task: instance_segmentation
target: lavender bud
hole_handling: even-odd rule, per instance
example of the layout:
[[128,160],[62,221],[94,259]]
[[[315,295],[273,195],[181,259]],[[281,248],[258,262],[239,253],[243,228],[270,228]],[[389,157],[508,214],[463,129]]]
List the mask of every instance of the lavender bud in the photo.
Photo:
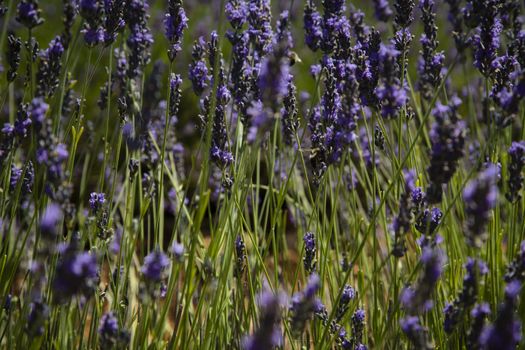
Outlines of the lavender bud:
[[491,210],[494,208],[497,202],[498,190],[496,184],[498,171],[497,167],[492,165],[480,173],[477,178],[470,181],[466,186],[463,192],[463,198],[465,205],[465,212],[467,219],[465,227],[465,232],[467,243],[471,246],[479,248],[486,241],[488,234],[486,231],[486,226],[489,220]]
[[468,332],[467,345],[468,349],[472,349],[474,350],[481,349],[481,345],[479,342],[481,334],[485,325],[485,319],[489,316],[491,312],[490,307],[487,303],[481,303],[474,306],[471,312],[472,321],[471,322],[471,326]]
[[181,49],[181,41],[184,29],[187,28],[188,19],[184,10],[182,6],[182,0],[170,0],[169,2],[168,13],[165,14],[164,22],[165,30],[165,34],[170,44],[168,51],[168,56],[171,62],[175,59],[176,55]]
[[375,17],[380,21],[386,22],[390,19],[393,14],[393,12],[389,6],[388,1],[389,0],[374,0]]
[[519,193],[523,185],[524,177],[523,179],[522,170],[525,165],[525,141],[520,141],[518,142],[513,142],[510,147],[508,151],[509,158],[508,167],[509,178],[508,179],[508,191],[506,196],[509,201],[514,203],[518,201],[521,197]]
[[413,345],[414,349],[429,350],[434,348],[428,339],[428,330],[421,325],[418,317],[414,316],[408,316],[400,320],[401,329],[405,334]]
[[17,71],[20,63],[20,52],[22,44],[20,38],[16,37],[12,34],[8,34],[8,44],[6,54],[6,60],[10,68],[7,71],[7,81],[10,82],[14,81],[17,75]]
[[349,305],[351,301],[355,299],[356,295],[354,288],[349,285],[345,285],[343,289],[339,303],[337,307],[336,320],[336,321],[340,321],[344,316],[348,310],[350,305]]
[[311,232],[307,232],[304,236],[303,240],[304,242],[304,246],[305,254],[303,258],[303,263],[305,270],[308,274],[312,274],[315,270],[316,266],[316,250],[315,235]]
[[41,336],[44,332],[44,327],[49,317],[50,313],[49,307],[44,303],[40,301],[35,301],[30,304],[30,312],[28,316],[26,327],[26,331],[30,337]]
[[506,272],[504,277],[506,282],[509,283],[514,280],[518,281],[522,283],[525,282],[525,241],[522,241],[521,243],[519,252],[517,254],[507,267]]
[[395,25],[399,28],[408,28],[413,21],[414,20],[413,15],[413,11],[415,4],[413,0],[394,0],[394,6],[396,13],[394,20]]
[[438,102],[432,112],[436,120],[430,132],[430,138],[432,146],[430,154],[430,165],[427,170],[430,180],[430,184],[427,190],[427,201],[430,203],[437,203],[441,201],[442,197],[442,186],[450,181],[456,170],[458,161],[463,157],[466,132],[466,125],[464,121],[460,120],[457,114],[457,109],[461,102],[456,96],[450,99],[449,105],[444,105]]
[[16,20],[20,23],[25,26],[29,29],[31,29],[42,24],[45,21],[40,17],[41,11],[38,6],[38,0],[23,0],[18,3],[17,8],[17,13]]
[[291,315],[290,318],[290,322],[293,335],[297,337],[303,333],[306,324],[311,317],[316,307],[315,300],[316,302],[315,295],[320,287],[320,280],[318,275],[314,273],[309,276],[308,283],[304,290],[295,294],[292,299],[292,304],[290,308]]
[[509,350],[516,349],[516,347],[522,339],[521,327],[521,323],[516,314],[517,306],[517,299],[522,285],[517,281],[513,281],[508,284],[505,290],[505,301],[499,306],[498,314],[493,324],[485,327],[479,339],[483,349],[492,349]]
[[282,344],[282,337],[279,325],[281,318],[281,299],[279,295],[276,295],[269,291],[264,291],[260,296],[259,294],[258,302],[260,313],[258,327],[255,329],[253,334],[244,338],[242,348],[246,350],[271,349]]
[[235,272],[238,277],[242,276],[243,273],[246,267],[246,247],[244,241],[243,241],[241,236],[237,236],[235,240],[236,263],[236,267]]

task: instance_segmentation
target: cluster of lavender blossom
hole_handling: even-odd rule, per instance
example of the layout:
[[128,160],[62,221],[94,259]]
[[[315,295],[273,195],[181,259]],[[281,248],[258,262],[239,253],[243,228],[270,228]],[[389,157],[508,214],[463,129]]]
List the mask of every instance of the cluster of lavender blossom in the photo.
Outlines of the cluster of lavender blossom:
[[[357,350],[408,345],[414,348],[514,349],[522,343],[525,269],[525,200],[523,196],[525,160],[525,5],[516,0],[446,0],[446,10],[433,0],[376,0],[369,2],[334,0],[273,3],[269,0],[226,0],[217,13],[208,14],[212,27],[203,31],[186,11],[197,10],[198,1],[167,0],[150,5],[147,0],[66,0],[62,1],[0,0],[0,234],[2,240],[0,266],[0,347],[157,348],[242,348],[247,350],[283,348],[337,348]],[[374,21],[355,5],[373,6]],[[54,23],[51,12],[62,9],[62,23]],[[413,39],[420,25],[419,52]],[[450,43],[437,41],[450,34]],[[273,7],[286,8],[275,16]]]

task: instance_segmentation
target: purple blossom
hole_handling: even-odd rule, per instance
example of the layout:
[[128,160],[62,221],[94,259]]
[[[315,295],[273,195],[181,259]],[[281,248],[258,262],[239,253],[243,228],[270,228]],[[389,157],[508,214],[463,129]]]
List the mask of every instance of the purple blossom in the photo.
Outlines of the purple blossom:
[[280,295],[277,295],[269,291],[265,291],[258,296],[259,316],[259,323],[253,334],[244,338],[242,346],[243,350],[262,350],[271,349],[282,344],[282,336],[279,325],[281,318],[281,307],[282,303]]
[[170,44],[168,51],[168,56],[171,62],[175,59],[176,55],[181,49],[181,41],[183,34],[184,29],[187,28],[187,24],[188,20],[184,9],[182,6],[182,0],[170,0],[169,2],[168,11],[165,15],[164,22],[165,30],[165,34]]
[[507,199],[511,202],[517,202],[521,198],[520,191],[523,185],[524,177],[523,179],[522,170],[525,165],[525,141],[519,141],[513,142],[508,150],[509,161],[508,162],[508,171],[509,175],[508,180],[508,191],[506,195]]
[[497,201],[498,191],[496,183],[497,182],[498,170],[496,166],[492,165],[484,170],[474,179],[467,184],[463,192],[463,200],[465,204],[465,212],[467,220],[465,227],[465,233],[467,242],[470,246],[479,247],[486,241],[488,234],[486,231],[486,226],[489,220],[491,210],[495,207]]
[[38,7],[38,4],[36,0],[23,0],[18,3],[17,8],[17,13],[16,20],[23,25],[30,29],[42,24],[44,21],[40,16],[41,11]]
[[308,232],[303,236],[304,247],[304,251],[305,251],[303,259],[303,263],[305,270],[308,274],[312,274],[315,270],[316,266],[316,247],[315,236],[313,232]]
[[517,306],[517,299],[522,285],[517,281],[513,281],[506,286],[504,302],[500,305],[497,316],[494,323],[484,328],[479,340],[483,348],[489,350],[511,350],[516,348],[522,338],[521,323],[516,314]]
[[104,205],[106,201],[104,193],[100,193],[92,192],[90,195],[89,203],[91,210],[95,213],[97,213]]
[[300,336],[303,332],[307,322],[311,317],[316,308],[315,299],[315,295],[320,287],[320,279],[318,275],[314,273],[309,276],[308,282],[304,290],[295,294],[292,298],[292,304],[290,308],[291,315],[290,318],[290,322],[292,333],[296,336]]
[[228,0],[225,5],[225,9],[226,17],[231,25],[234,29],[239,30],[247,20],[248,10],[247,4],[246,4],[245,0]]
[[162,281],[166,276],[166,270],[170,264],[170,260],[162,251],[158,250],[154,250],[144,258],[144,263],[141,269],[143,275],[147,282],[158,283]]
[[57,302],[63,303],[66,302],[76,295],[81,294],[85,296],[89,296],[94,292],[99,280],[97,260],[95,254],[87,252],[79,251],[76,242],[72,242],[61,249],[61,252],[54,278],[53,283],[54,296]]
[[62,211],[59,205],[53,203],[48,205],[41,217],[39,227],[41,232],[44,237],[50,240],[54,240],[58,236],[57,227],[58,223],[62,220]]

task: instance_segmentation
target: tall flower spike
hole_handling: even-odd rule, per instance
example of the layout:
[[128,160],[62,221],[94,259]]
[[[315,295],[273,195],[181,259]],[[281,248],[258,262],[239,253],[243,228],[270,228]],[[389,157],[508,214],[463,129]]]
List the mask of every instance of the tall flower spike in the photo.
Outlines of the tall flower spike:
[[465,265],[466,273],[463,279],[463,287],[457,298],[451,303],[447,303],[443,311],[445,316],[444,323],[444,331],[448,333],[452,333],[464,315],[468,314],[469,311],[477,301],[478,289],[479,288],[478,284],[479,278],[488,273],[488,268],[482,260],[473,259],[469,257]]
[[10,82],[14,81],[18,73],[17,72],[20,62],[20,52],[22,44],[20,38],[17,37],[10,33],[8,36],[8,45],[6,53],[6,60],[10,68],[7,71],[7,81]]
[[315,294],[316,294],[320,287],[320,280],[318,275],[315,273],[309,276],[308,282],[304,290],[295,294],[292,298],[292,304],[290,308],[291,315],[290,318],[290,323],[293,334],[297,337],[302,334],[307,323],[315,310],[316,304]]
[[405,190],[401,196],[399,206],[399,212],[393,223],[395,238],[392,254],[397,257],[403,257],[406,251],[405,242],[405,235],[410,230],[410,226],[413,221],[413,209],[414,205],[412,202],[412,194],[416,187],[415,185],[416,175],[414,170],[405,170],[404,172]]
[[430,165],[427,170],[429,176],[430,182],[427,192],[427,201],[430,203],[438,203],[442,200],[443,185],[448,183],[454,174],[458,165],[458,162],[464,154],[464,148],[466,133],[466,123],[460,119],[457,113],[457,109],[461,103],[460,99],[456,97],[452,97],[449,101],[449,105],[444,105],[438,102],[432,113],[436,120],[430,132],[430,139],[432,145],[430,155]]
[[73,241],[68,245],[61,247],[60,257],[57,266],[53,283],[54,297],[57,302],[62,303],[69,301],[75,295],[81,294],[87,297],[94,292],[99,280],[98,272],[98,268],[96,256],[92,253],[79,251],[77,242]]
[[408,314],[413,315],[417,315],[425,312],[429,310],[433,307],[433,302],[431,297],[433,292],[442,273],[443,263],[444,263],[443,252],[436,247],[428,246],[423,246],[422,253],[420,259],[422,266],[422,271],[418,281],[415,286],[405,288],[401,296],[401,301]]
[[492,62],[496,59],[498,50],[500,45],[500,36],[503,29],[500,19],[494,15],[497,11],[497,0],[488,0],[486,1],[476,1],[477,4],[472,8],[479,10],[479,15],[474,16],[474,20],[478,21],[479,25],[476,33],[473,38],[474,54],[474,66],[487,78],[492,72]]
[[413,345],[414,349],[425,350],[430,350],[435,348],[429,341],[428,336],[428,330],[422,326],[417,316],[408,316],[400,320],[400,325],[402,330],[408,338]]
[[29,29],[32,29],[37,26],[41,25],[45,21],[40,17],[41,11],[38,6],[38,0],[23,0],[17,4],[17,13],[16,20],[23,25]]
[[516,314],[519,292],[520,294],[521,284],[517,281],[513,281],[506,286],[504,302],[500,305],[497,316],[493,324],[485,327],[480,337],[480,342],[483,348],[483,349],[498,350],[514,350],[522,338],[521,327],[521,323]]
[[498,195],[497,180],[498,174],[498,170],[495,165],[491,165],[483,171],[474,179],[467,184],[463,192],[463,198],[465,205],[466,224],[465,229],[466,241],[471,246],[479,248],[485,242],[488,237],[486,226],[489,220],[491,210],[495,207]]
[[396,14],[394,18],[395,25],[399,28],[408,28],[413,21],[414,20],[413,15],[413,11],[415,4],[413,0],[394,0],[394,6]]
[[408,99],[406,89],[399,81],[399,70],[398,61],[400,52],[391,45],[381,45],[379,53],[379,71],[381,79],[379,84],[375,90],[375,93],[379,101],[381,110],[381,116],[388,119],[398,117],[399,110],[407,103]]
[[208,68],[206,64],[205,58],[206,50],[206,45],[205,41],[203,37],[199,37],[199,39],[194,43],[192,51],[192,62],[189,67],[189,78],[192,84],[193,90],[197,96],[200,96],[208,86],[211,77],[208,72]]
[[311,232],[307,232],[304,236],[303,240],[304,242],[304,247],[305,253],[303,259],[303,264],[306,272],[310,274],[314,272],[316,267],[316,250],[315,235]]
[[84,21],[84,27],[82,31],[84,34],[84,40],[88,47],[93,47],[97,45],[104,40],[104,32],[101,26],[101,22],[103,9],[103,5],[101,4],[100,0],[80,0],[79,5],[79,14],[83,17]]
[[248,350],[271,349],[277,346],[280,346],[282,342],[282,336],[279,325],[281,318],[281,297],[269,291],[265,291],[258,297],[259,315],[259,322],[257,327],[252,335],[248,336],[243,339],[243,349]]
[[521,197],[519,192],[523,186],[524,178],[522,174],[522,170],[525,165],[525,141],[520,141],[518,142],[513,142],[510,147],[508,151],[509,158],[508,167],[509,178],[508,179],[508,191],[506,195],[507,199],[511,202],[517,202]]
[[104,19],[103,27],[104,31],[103,36],[104,45],[107,46],[111,45],[115,41],[117,37],[117,33],[123,30],[125,26],[125,22],[123,18],[125,2],[117,0],[105,0],[104,3],[105,21]]
[[393,13],[388,3],[388,0],[373,0],[374,4],[375,12],[375,17],[379,20],[384,22],[388,22],[388,20],[392,17]]
[[437,27],[435,23],[434,0],[420,0],[420,7],[422,14],[422,21],[424,25],[424,32],[421,37],[420,41],[422,46],[421,56],[419,60],[418,71],[420,78],[418,86],[423,98],[427,101],[431,99],[434,92],[441,82],[442,78],[441,73],[443,67],[444,57],[443,52],[436,52],[438,44],[437,38]]
[[323,34],[321,26],[322,26],[322,18],[315,6],[313,0],[307,0],[304,11],[303,24],[305,32],[305,42],[308,47],[313,51],[317,51],[319,49]]
[[72,38],[72,30],[76,17],[78,13],[78,6],[77,2],[69,0],[63,0],[63,23],[64,27],[63,31],[61,35],[61,41],[66,49],[67,49]]
[[186,15],[185,11],[182,5],[182,0],[169,0],[168,13],[166,13],[164,20],[165,29],[165,33],[168,40],[170,44],[168,51],[168,56],[171,62],[175,59],[176,55],[181,49],[181,42],[184,30],[187,26],[188,19]]
[[40,56],[39,67],[36,75],[37,83],[37,96],[45,97],[49,97],[53,95],[60,82],[60,76],[62,65],[61,60],[64,49],[63,45],[62,45],[60,36],[57,36],[50,42],[49,47],[45,50],[41,51]]
[[349,308],[350,304],[350,302],[356,298],[356,293],[353,287],[349,285],[345,285],[343,289],[339,303],[337,307],[336,318],[337,321],[340,321],[345,315]]
[[468,330],[467,343],[467,349],[481,349],[481,346],[479,342],[481,334],[484,328],[486,318],[491,314],[490,306],[486,303],[481,303],[474,306],[470,314],[472,319],[470,329]]
[[521,242],[521,243],[519,252],[516,255],[513,260],[507,267],[506,272],[504,277],[506,282],[509,283],[512,281],[518,281],[522,283],[525,282],[525,240]]
[[245,0],[228,0],[225,6],[225,10],[226,16],[229,22],[233,28],[237,31],[241,29],[247,19],[248,12],[248,8]]
[[296,131],[299,126],[297,105],[296,94],[296,89],[295,85],[293,81],[293,76],[290,74],[288,78],[288,92],[283,101],[284,106],[281,110],[282,128],[282,133],[285,144],[289,146],[293,144],[294,140],[294,136]]

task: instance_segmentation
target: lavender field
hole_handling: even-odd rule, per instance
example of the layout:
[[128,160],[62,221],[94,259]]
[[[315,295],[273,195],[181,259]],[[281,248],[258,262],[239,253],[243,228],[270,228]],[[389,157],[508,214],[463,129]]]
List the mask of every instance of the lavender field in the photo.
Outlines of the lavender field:
[[525,0],[0,0],[0,349],[297,349],[430,349],[509,350],[525,348]]

